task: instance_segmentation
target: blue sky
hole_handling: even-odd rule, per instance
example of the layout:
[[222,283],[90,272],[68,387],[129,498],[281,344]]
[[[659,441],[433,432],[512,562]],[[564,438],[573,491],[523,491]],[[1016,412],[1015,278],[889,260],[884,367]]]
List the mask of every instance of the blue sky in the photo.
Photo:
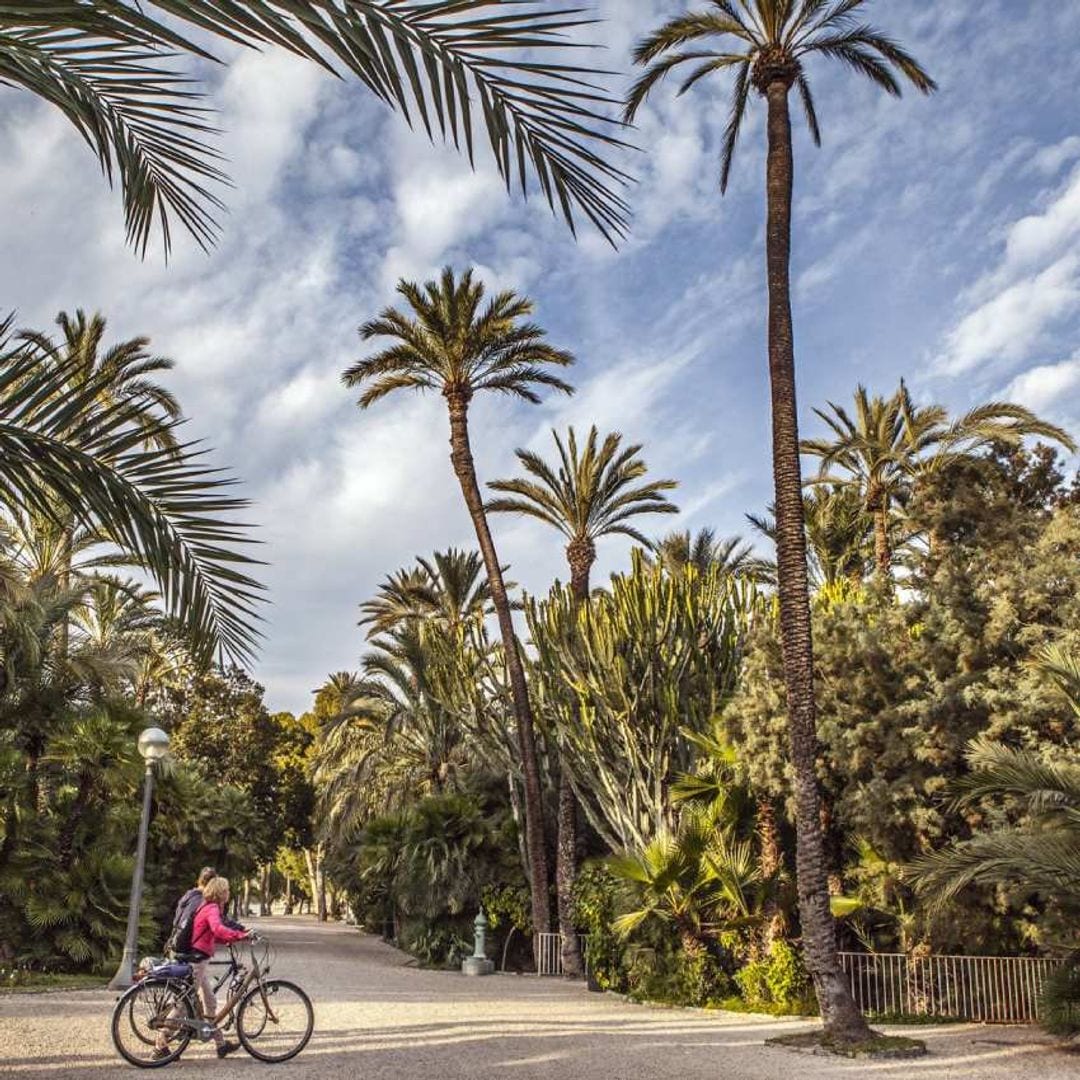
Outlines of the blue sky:
[[[473,172],[452,151],[429,145],[357,86],[335,81],[293,57],[273,53],[240,55],[210,79],[233,181],[223,241],[209,257],[182,238],[169,266],[154,256],[142,263],[124,247],[119,199],[102,184],[91,156],[54,110],[3,91],[0,196],[6,209],[0,295],[22,324],[47,327],[59,309],[99,309],[117,338],[145,334],[178,364],[172,382],[197,433],[244,479],[270,565],[267,640],[256,670],[273,708],[302,709],[327,672],[355,667],[362,648],[356,608],[386,573],[437,547],[471,544],[471,533],[450,468],[441,399],[405,398],[361,415],[339,382],[340,371],[363,352],[355,328],[390,299],[397,277],[426,278],[446,263],[477,266],[487,282],[529,293],[554,342],[576,353],[576,396],[535,407],[488,401],[475,409],[474,441],[482,478],[511,474],[515,446],[549,447],[551,428],[594,423],[643,443],[653,473],[678,479],[681,517],[658,521],[657,528],[713,526],[723,533],[745,532],[744,511],[760,511],[771,495],[764,323],[762,109],[754,102],[727,197],[718,194],[718,144],[726,113],[727,84],[720,78],[679,99],[662,90],[639,118],[633,236],[617,254],[592,234],[575,241],[540,201],[509,200],[487,160]],[[912,49],[941,85],[937,95],[893,100],[829,62],[810,67],[825,143],[815,150],[797,117],[794,277],[797,358],[803,433],[814,433],[813,405],[848,400],[857,381],[888,393],[904,375],[918,397],[960,409],[990,397],[1010,397],[1080,431],[1080,130],[1074,98],[1080,79],[1080,5],[1044,0],[928,4],[923,0],[878,0],[868,16]],[[537,592],[564,570],[560,544],[541,524],[497,520],[497,541],[515,579]],[[597,0],[604,66],[626,70],[632,41],[664,18],[691,6],[676,0]],[[601,573],[625,562],[626,546],[615,540],[601,546]]]

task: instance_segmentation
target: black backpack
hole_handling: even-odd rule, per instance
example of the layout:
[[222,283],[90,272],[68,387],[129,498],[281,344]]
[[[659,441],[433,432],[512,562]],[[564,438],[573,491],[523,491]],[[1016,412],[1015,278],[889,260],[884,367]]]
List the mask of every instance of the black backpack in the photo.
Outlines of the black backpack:
[[196,914],[206,901],[199,890],[191,890],[178,903],[174,917],[173,929],[166,944],[166,951],[175,956],[193,953],[192,942],[193,931]]

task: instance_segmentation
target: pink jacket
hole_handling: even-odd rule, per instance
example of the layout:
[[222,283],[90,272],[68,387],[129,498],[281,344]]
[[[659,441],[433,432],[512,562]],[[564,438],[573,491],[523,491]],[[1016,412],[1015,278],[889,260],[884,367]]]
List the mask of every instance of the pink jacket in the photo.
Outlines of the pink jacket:
[[226,943],[242,939],[246,936],[246,932],[231,929],[222,923],[220,905],[215,902],[207,902],[202,905],[196,914],[192,931],[192,948],[212,957],[218,943]]

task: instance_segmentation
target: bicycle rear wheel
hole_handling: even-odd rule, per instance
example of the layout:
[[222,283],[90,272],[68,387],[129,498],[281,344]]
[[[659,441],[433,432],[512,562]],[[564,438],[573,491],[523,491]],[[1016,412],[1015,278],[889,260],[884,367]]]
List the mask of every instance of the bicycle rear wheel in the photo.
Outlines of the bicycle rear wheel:
[[[186,984],[174,980],[146,979],[127,990],[118,1001],[113,1011],[111,1030],[113,1042],[119,1054],[132,1065],[145,1068],[160,1067],[178,1059],[191,1040],[192,1028],[189,1024],[195,1019]],[[155,1057],[155,1046],[161,1033],[165,1036],[166,1055]]]
[[284,1062],[296,1056],[307,1044],[313,1032],[314,1016],[311,1001],[303,990],[291,982],[274,979],[253,987],[240,1004],[237,1015],[237,1034],[246,1051],[258,1060],[274,1063]]

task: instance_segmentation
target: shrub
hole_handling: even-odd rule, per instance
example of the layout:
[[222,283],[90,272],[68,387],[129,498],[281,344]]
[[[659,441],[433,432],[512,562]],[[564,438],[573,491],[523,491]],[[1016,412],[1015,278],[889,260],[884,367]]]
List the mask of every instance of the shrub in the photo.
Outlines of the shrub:
[[734,977],[745,1003],[749,1006],[767,1011],[813,1012],[816,1008],[811,981],[800,953],[791,943],[782,939],[775,939],[771,945],[768,958],[747,963]]
[[1040,1019],[1045,1030],[1054,1035],[1070,1037],[1080,1033],[1080,953],[1075,953],[1065,963],[1050,974],[1044,983],[1039,1002]]

